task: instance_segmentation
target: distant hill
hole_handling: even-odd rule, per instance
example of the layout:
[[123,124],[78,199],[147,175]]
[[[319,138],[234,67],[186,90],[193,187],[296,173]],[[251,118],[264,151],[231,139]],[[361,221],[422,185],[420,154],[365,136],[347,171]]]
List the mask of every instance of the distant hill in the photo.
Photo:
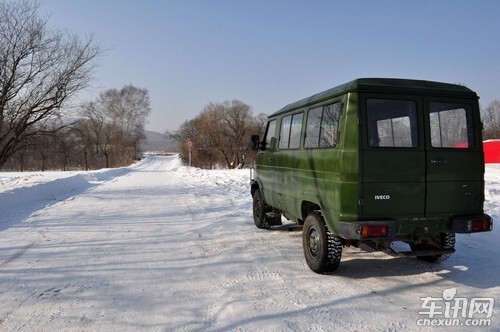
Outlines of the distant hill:
[[141,144],[142,151],[147,152],[158,152],[162,153],[169,152],[180,152],[181,150],[180,144],[174,139],[170,137],[167,137],[167,135],[156,132],[150,131],[145,131],[146,138]]

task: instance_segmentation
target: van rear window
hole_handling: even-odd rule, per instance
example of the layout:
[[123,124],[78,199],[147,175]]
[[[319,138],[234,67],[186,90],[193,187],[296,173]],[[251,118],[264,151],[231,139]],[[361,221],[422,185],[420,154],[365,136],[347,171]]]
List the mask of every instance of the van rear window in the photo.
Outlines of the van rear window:
[[439,148],[473,148],[472,108],[468,105],[450,103],[432,102],[431,101],[429,117],[430,123],[431,143],[432,147]]
[[391,147],[406,148],[414,148],[418,147],[417,108],[416,102],[412,100],[396,100],[374,99],[367,99],[368,138],[370,147],[381,148]]

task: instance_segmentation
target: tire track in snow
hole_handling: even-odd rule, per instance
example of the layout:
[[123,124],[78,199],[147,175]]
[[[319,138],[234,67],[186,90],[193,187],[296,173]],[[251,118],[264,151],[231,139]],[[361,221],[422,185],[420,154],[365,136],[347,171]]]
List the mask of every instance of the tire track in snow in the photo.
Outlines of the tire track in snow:
[[24,246],[20,249],[14,253],[6,259],[0,262],[0,269],[2,268],[16,259],[26,252],[29,249],[34,246],[35,242],[32,242],[25,246]]

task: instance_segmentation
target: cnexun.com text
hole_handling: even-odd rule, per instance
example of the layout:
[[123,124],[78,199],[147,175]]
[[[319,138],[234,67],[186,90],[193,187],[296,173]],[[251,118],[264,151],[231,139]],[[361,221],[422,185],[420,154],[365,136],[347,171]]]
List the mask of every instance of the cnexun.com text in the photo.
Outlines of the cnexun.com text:
[[432,318],[434,319],[426,318],[421,318],[417,320],[417,326],[424,327],[440,327],[438,326],[447,327],[461,326],[472,327],[480,327],[491,326],[491,319],[470,319],[462,320],[455,318]]

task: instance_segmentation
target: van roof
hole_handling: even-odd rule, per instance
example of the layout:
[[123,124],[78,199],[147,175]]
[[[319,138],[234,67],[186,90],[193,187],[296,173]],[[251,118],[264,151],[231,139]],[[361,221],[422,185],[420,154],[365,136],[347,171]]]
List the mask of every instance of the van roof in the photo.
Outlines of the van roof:
[[478,99],[477,93],[462,85],[452,84],[439,82],[420,80],[388,78],[359,78],[352,81],[310,96],[293,103],[289,104],[271,115],[270,117],[279,115],[283,113],[324,101],[349,92],[359,91],[387,93],[390,92],[425,95],[431,96],[434,95],[454,97],[471,98]]

